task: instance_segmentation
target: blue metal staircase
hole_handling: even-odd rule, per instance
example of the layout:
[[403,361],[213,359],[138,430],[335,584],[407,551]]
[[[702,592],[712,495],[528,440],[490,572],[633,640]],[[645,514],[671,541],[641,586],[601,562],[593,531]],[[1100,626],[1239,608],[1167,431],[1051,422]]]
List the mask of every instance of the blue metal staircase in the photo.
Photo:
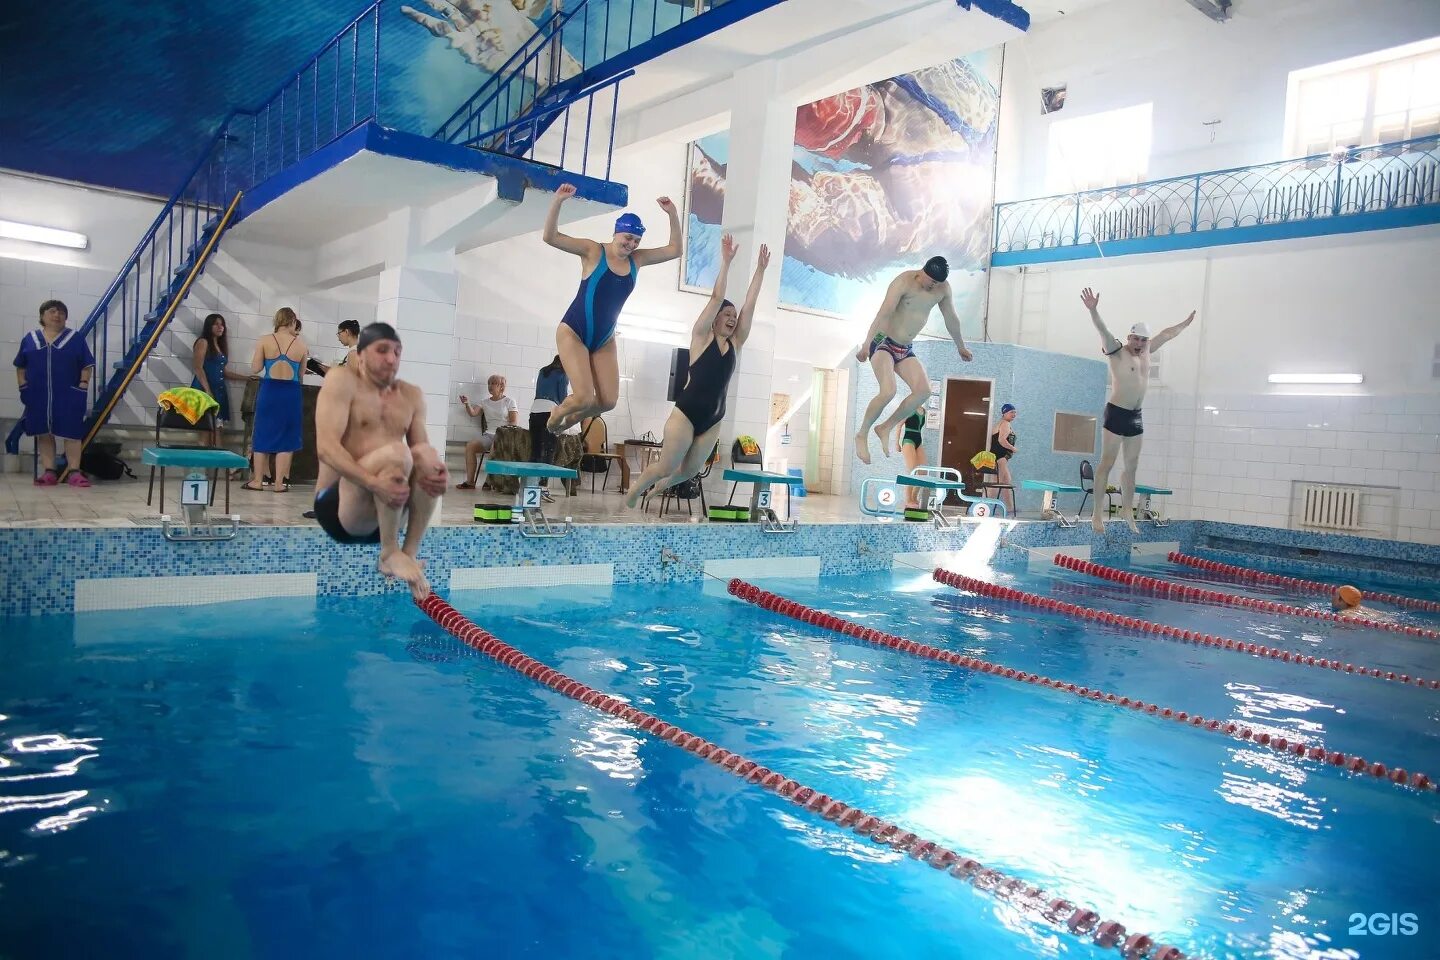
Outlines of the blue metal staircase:
[[572,5],[567,1],[567,8],[543,19],[534,34],[437,129],[432,137],[441,141],[518,156],[532,155],[539,139],[564,114],[563,107],[605,89],[616,90],[609,85],[631,75],[635,67],[778,4],[785,0],[600,0],[580,0]]

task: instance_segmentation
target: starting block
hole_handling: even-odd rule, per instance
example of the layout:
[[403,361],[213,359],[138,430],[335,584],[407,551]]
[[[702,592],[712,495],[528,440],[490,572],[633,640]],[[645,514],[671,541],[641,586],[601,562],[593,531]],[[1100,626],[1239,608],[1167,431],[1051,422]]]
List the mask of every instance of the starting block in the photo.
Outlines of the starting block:
[[[953,492],[964,503],[969,505],[968,515],[977,518],[1007,515],[1006,507],[1000,500],[984,497],[972,497],[964,492],[965,486],[958,472],[952,468],[920,466],[909,474],[899,475],[893,482],[871,477],[861,483],[860,510],[867,515],[890,519],[899,518],[916,522],[930,521],[942,529],[952,527],[955,521],[944,513],[944,504],[947,494]],[[902,507],[899,503],[898,487],[918,487],[926,492],[925,507],[919,509]],[[878,506],[870,506],[870,491],[878,486],[875,496]]]
[[543,514],[544,490],[537,481],[542,478],[558,479],[565,481],[578,479],[578,472],[574,469],[539,463],[489,460],[484,464],[487,475],[512,476],[523,479],[512,507],[508,508],[479,503],[475,507],[475,519],[487,522],[509,522],[519,524],[519,531],[524,536],[534,538],[554,538],[566,536],[572,529],[570,518],[557,525]]
[[[803,485],[803,478],[760,471],[744,471],[731,468],[724,471],[723,480],[733,482],[730,503],[722,507],[710,508],[711,518],[758,522],[763,533],[794,533],[798,527],[798,522],[791,514],[793,503],[791,488]],[[787,515],[791,518],[781,521],[772,506],[772,492],[770,487],[779,485],[786,489]],[[734,495],[739,483],[752,483],[753,487],[749,508],[734,505]],[[717,515],[717,511],[728,512],[729,516]]]
[[1021,489],[1042,491],[1041,519],[1055,519],[1060,527],[1065,528],[1073,527],[1079,519],[1078,515],[1073,519],[1067,517],[1057,505],[1056,498],[1058,494],[1087,494],[1085,490],[1078,485],[1026,479],[1020,481]]
[[[142,450],[142,463],[151,466],[151,493],[153,497],[154,473],[157,468],[160,474],[160,500],[162,535],[171,542],[193,542],[231,540],[237,535],[240,524],[239,515],[230,515],[220,518],[210,518],[207,511],[214,498],[214,474],[223,474],[225,485],[225,508],[229,510],[229,470],[249,467],[249,460],[231,451],[213,448],[185,447],[147,447]],[[178,521],[163,512],[167,468],[188,469],[181,486],[181,506],[184,512],[184,521]]]

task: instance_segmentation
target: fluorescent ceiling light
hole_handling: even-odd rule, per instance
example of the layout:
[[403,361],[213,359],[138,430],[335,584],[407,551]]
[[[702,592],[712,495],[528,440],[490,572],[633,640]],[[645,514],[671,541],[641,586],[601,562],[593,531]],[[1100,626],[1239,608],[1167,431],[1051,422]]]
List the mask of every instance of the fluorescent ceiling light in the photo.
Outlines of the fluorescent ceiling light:
[[1293,374],[1283,373],[1273,373],[1268,375],[1268,381],[1273,384],[1361,384],[1364,380],[1363,375],[1354,373],[1297,373]]
[[12,239],[58,246],[75,249],[88,249],[88,237],[82,233],[0,219],[0,238]]

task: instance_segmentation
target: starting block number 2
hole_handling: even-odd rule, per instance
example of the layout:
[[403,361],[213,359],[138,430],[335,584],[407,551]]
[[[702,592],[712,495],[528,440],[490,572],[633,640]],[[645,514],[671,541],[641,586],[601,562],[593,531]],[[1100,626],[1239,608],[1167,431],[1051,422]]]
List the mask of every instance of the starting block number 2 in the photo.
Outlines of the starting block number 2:
[[523,488],[522,503],[523,509],[539,509],[542,505],[542,489],[538,486],[527,486]]

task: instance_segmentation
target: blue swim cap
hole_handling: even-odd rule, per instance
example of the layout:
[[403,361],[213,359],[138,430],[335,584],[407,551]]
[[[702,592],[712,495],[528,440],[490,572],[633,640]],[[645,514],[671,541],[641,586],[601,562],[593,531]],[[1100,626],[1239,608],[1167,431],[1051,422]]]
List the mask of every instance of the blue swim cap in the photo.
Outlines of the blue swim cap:
[[1007,403],[1003,404],[1000,411],[1002,416],[1007,413],[1013,411],[1017,409],[1014,404]]
[[623,214],[615,221],[614,233],[626,233],[638,236],[643,236],[645,229],[643,223],[638,215],[628,212]]

